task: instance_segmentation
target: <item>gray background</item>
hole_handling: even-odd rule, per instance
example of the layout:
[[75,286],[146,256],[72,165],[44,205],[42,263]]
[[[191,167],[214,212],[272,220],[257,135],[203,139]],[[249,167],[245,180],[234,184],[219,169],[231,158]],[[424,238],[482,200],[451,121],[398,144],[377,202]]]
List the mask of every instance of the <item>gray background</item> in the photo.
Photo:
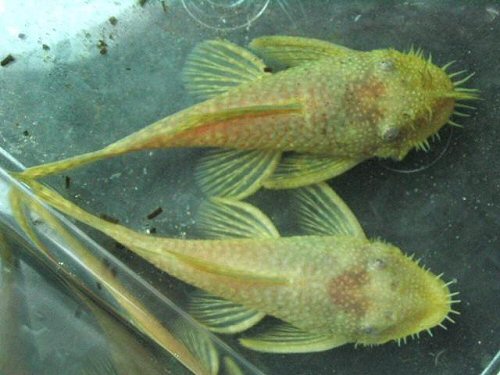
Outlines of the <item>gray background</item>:
[[[244,45],[254,37],[269,34],[297,35],[319,38],[363,50],[392,47],[403,50],[413,46],[423,47],[439,65],[456,59],[455,70],[466,69],[477,73],[468,85],[480,89],[483,100],[473,104],[478,108],[470,119],[457,119],[464,125],[463,129],[444,130],[441,142],[432,143],[432,153],[413,152],[404,162],[368,161],[330,182],[356,214],[369,236],[382,238],[417,256],[436,273],[444,272],[446,280],[456,278],[459,283],[451,289],[460,291],[460,315],[447,331],[435,328],[433,338],[426,335],[401,347],[391,344],[370,348],[355,348],[351,345],[321,353],[298,355],[278,355],[260,354],[235,347],[267,373],[322,374],[375,374],[384,373],[419,374],[478,374],[492,359],[499,347],[498,328],[500,306],[498,279],[500,264],[498,254],[500,175],[498,128],[500,112],[500,6],[494,1],[281,1],[270,1],[259,17],[246,27],[230,30],[219,29],[230,22],[245,23],[228,12],[225,25],[218,17],[203,19],[210,27],[200,24],[187,13],[181,2],[165,1],[166,10],[160,1],[150,1],[143,7],[122,1],[119,7],[93,12],[88,19],[93,21],[70,32],[65,28],[74,18],[40,29],[29,27],[29,18],[19,29],[23,38],[3,30],[5,39],[0,48],[0,59],[12,52],[17,61],[0,69],[0,146],[28,166],[97,149],[159,119],[195,103],[183,89],[180,74],[186,56],[198,41],[221,36]],[[194,182],[193,169],[203,150],[162,150],[129,155],[68,172],[72,185],[66,190],[63,176],[50,177],[47,182],[84,208],[118,218],[123,223],[142,230],[154,227],[162,235],[195,237],[196,209],[202,197]],[[141,275],[181,304],[184,296],[183,286],[133,256],[116,250],[112,242],[95,233],[94,237],[133,266]],[[285,235],[295,232],[294,224],[287,221],[287,194],[263,192],[250,199],[265,209]],[[164,212],[152,221],[145,217],[159,205]],[[106,54],[99,54],[99,39],[108,45]],[[255,10],[239,9],[244,21]],[[114,15],[119,22],[114,26],[106,20]],[[4,14],[0,26],[9,23]],[[38,15],[46,10],[39,6]],[[51,50],[42,49],[44,42]]]

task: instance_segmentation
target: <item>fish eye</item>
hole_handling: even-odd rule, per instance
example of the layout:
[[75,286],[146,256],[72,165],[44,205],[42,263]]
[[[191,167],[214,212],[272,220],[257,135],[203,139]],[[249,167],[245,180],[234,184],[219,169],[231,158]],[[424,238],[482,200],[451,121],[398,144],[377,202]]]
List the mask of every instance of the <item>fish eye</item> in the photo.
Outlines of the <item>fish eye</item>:
[[375,259],[370,261],[368,268],[372,270],[382,270],[386,268],[387,267],[387,263],[384,259],[378,258]]
[[395,70],[396,68],[395,63],[391,60],[384,60],[379,63],[380,69],[387,72],[391,72]]
[[399,128],[395,127],[393,127],[388,129],[383,133],[382,137],[383,141],[388,142],[392,142],[396,140],[397,140],[400,135],[400,131]]

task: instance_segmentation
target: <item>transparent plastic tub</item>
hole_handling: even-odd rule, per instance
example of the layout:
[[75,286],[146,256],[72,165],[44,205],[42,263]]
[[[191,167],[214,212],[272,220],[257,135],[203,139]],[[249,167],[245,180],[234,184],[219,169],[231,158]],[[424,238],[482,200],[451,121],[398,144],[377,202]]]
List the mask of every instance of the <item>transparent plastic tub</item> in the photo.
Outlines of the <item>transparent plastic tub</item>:
[[[9,176],[6,171],[0,168],[0,287],[1,292],[0,321],[0,368],[3,374],[169,374],[233,374],[236,367],[243,374],[262,374],[262,372],[196,323],[164,294],[158,291],[60,215],[33,196],[30,191]],[[13,198],[13,192],[17,192],[17,198]]]
[[[233,336],[212,337],[224,373],[224,358],[230,358],[246,373],[293,374],[369,374],[392,373],[417,374],[493,374],[498,372],[499,328],[499,250],[500,160],[497,123],[500,115],[499,8],[495,2],[441,1],[390,2],[382,1],[180,1],[112,2],[54,0],[41,6],[29,1],[0,1],[0,60],[11,54],[15,60],[0,68],[0,146],[7,151],[0,164],[6,170],[20,168],[11,162],[12,156],[29,166],[96,149],[194,103],[183,88],[180,72],[188,52],[201,40],[222,37],[244,46],[256,36],[275,34],[315,37],[359,49],[422,47],[440,65],[456,59],[456,70],[467,69],[477,72],[469,85],[480,89],[482,99],[468,118],[458,119],[465,127],[443,130],[440,141],[433,142],[429,153],[413,152],[403,163],[370,160],[330,182],[358,217],[369,236],[382,238],[417,256],[436,273],[444,272],[445,278],[458,280],[454,289],[461,292],[457,323],[399,347],[393,343],[371,348],[346,346],[320,353],[288,355],[261,354],[242,349]],[[134,363],[146,363],[143,373],[190,373],[132,319],[115,294],[109,293],[98,276],[46,219],[34,226],[55,259],[36,249],[14,219],[5,194],[17,183],[2,171],[0,220],[10,251],[20,258],[22,278],[12,278],[22,311],[15,315],[18,324],[0,323],[0,329],[29,333],[19,341],[28,373],[81,373],[86,365],[96,373],[134,371]],[[180,149],[138,153],[94,164],[43,180],[67,198],[94,213],[109,216],[132,228],[165,236],[195,238],[196,210],[203,197],[193,178],[194,167],[204,150]],[[188,287],[164,274],[94,230],[82,226],[80,230],[63,220],[63,227],[96,259],[105,259],[128,294],[175,337],[175,321],[193,322],[182,313]],[[286,193],[259,192],[251,201],[265,209],[284,235],[294,234],[294,224],[287,220]],[[163,213],[150,220],[147,215],[162,206]],[[0,357],[10,349],[0,342]],[[195,325],[195,332],[207,332]]]

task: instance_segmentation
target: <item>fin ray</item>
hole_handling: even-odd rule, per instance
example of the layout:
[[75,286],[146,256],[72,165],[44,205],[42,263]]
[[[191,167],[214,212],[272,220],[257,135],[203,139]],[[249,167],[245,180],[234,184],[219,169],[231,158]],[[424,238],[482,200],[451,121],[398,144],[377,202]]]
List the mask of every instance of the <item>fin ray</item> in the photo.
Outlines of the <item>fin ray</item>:
[[183,71],[183,79],[187,89],[191,94],[200,99],[206,99],[224,92],[243,83],[250,82],[261,78],[266,75],[265,70],[265,64],[257,57],[247,50],[230,42],[221,40],[208,40],[197,45],[188,57],[186,64]]
[[341,55],[348,53],[353,53],[354,51],[345,47],[324,41],[310,38],[293,37],[289,36],[266,36],[253,39],[250,44],[249,47],[264,58],[273,60],[291,67],[303,64],[303,63]]
[[247,203],[228,199],[212,198],[211,200],[202,204],[199,211],[197,223],[199,228],[204,234],[210,238],[280,238],[279,234],[273,223],[267,216],[254,206]]
[[366,238],[363,230],[356,217],[342,199],[325,183],[311,185],[294,191],[295,196],[299,203],[298,208],[300,225],[307,231],[312,234],[329,235],[347,235],[362,238]]
[[184,343],[186,347],[193,356],[198,359],[199,362],[205,371],[204,374],[214,375],[219,373],[220,365],[219,353],[208,333],[199,329],[195,329],[195,327],[187,324],[185,321],[179,319],[173,323],[173,329],[177,337]]
[[274,353],[304,353],[328,350],[342,345],[346,343],[345,339],[331,336],[306,332],[286,323],[279,323],[265,331],[252,336],[241,338],[239,340],[242,345],[250,349],[263,352]]
[[197,166],[195,173],[195,177],[202,191],[208,196],[229,197],[236,199],[241,199],[252,194],[261,187],[261,181],[265,179],[273,173],[280,159],[281,153],[276,151],[244,150],[230,150],[224,149],[213,151],[202,159],[201,163]]
[[238,304],[232,302],[209,294],[200,290],[192,294],[187,310],[196,320],[214,332],[228,334],[238,333],[246,330],[258,323],[266,315],[256,310],[247,308]]
[[270,177],[263,181],[263,186],[270,189],[282,189],[295,188],[307,185],[321,182],[341,174],[358,164],[358,160],[332,158],[330,157],[305,154],[292,154],[283,156],[274,172]]

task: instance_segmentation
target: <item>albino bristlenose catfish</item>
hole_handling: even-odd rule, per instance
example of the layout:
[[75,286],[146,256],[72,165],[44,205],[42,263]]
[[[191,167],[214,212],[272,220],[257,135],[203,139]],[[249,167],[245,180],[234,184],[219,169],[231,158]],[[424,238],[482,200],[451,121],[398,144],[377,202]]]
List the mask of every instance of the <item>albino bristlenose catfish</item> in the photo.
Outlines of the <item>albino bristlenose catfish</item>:
[[357,220],[345,204],[326,184],[312,185],[293,192],[297,198],[298,220],[311,235],[281,237],[269,219],[254,206],[235,200],[216,198],[202,207],[198,222],[213,239],[193,240],[166,238],[139,233],[118,224],[107,222],[86,212],[35,181],[28,182],[38,196],[60,210],[112,237],[160,269],[204,291],[194,297],[190,309],[195,318],[216,332],[235,333],[244,331],[257,324],[266,314],[281,320],[253,336],[246,334],[240,341],[242,345],[258,351],[287,353],[321,351],[349,343],[368,345],[385,343],[392,340],[399,341],[441,324],[452,313],[456,313],[450,306],[455,302],[447,284],[404,254],[396,247],[381,241],[367,239]]
[[98,160],[138,150],[179,147],[215,147],[224,149],[210,155],[198,165],[197,176],[201,187],[208,195],[242,198],[251,194],[262,186],[275,189],[298,187],[322,181],[340,174],[367,159],[375,157],[401,159],[413,148],[429,149],[428,138],[434,136],[447,123],[456,125],[450,118],[453,114],[467,116],[455,111],[455,107],[469,107],[456,101],[477,99],[476,90],[460,87],[471,75],[453,83],[452,78],[465,71],[448,74],[445,69],[452,63],[437,67],[419,51],[411,50],[405,53],[390,49],[359,51],[315,39],[280,36],[267,36],[252,40],[249,47],[259,55],[289,68],[275,73],[259,58],[247,50],[227,41],[213,40],[200,43],[189,56],[183,74],[188,90],[204,101],[156,122],[100,150],[27,169],[22,175],[33,178],[59,172]]

